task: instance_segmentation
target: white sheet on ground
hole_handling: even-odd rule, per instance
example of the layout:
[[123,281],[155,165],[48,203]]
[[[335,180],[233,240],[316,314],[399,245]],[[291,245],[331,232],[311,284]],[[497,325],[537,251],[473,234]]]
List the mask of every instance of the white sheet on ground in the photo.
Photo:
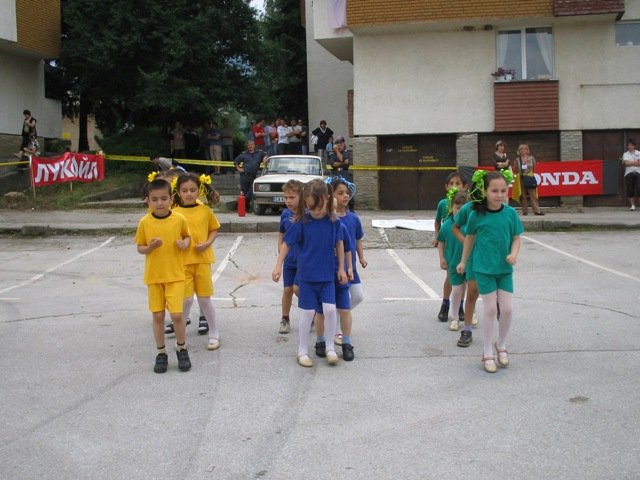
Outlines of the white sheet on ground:
[[425,231],[435,231],[435,220],[433,219],[414,220],[410,219],[372,219],[372,227],[377,228],[387,228],[385,229],[395,228]]

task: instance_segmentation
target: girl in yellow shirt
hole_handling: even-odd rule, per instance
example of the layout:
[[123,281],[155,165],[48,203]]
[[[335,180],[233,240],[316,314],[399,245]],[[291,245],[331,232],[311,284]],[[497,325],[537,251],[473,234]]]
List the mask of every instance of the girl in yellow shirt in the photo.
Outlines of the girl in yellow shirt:
[[199,325],[199,333],[204,334],[208,332],[209,338],[207,346],[208,350],[217,350],[220,345],[220,336],[216,321],[216,314],[212,299],[214,291],[211,266],[215,259],[214,252],[212,246],[221,225],[210,207],[202,202],[200,198],[213,205],[219,201],[219,195],[211,186],[211,177],[207,175],[198,176],[193,173],[185,173],[178,176],[174,183],[174,204],[173,211],[181,214],[186,218],[191,234],[191,244],[185,255],[185,286],[183,312],[184,319],[189,318],[189,314],[193,301],[194,291],[197,298],[200,309],[206,320],[205,325]]

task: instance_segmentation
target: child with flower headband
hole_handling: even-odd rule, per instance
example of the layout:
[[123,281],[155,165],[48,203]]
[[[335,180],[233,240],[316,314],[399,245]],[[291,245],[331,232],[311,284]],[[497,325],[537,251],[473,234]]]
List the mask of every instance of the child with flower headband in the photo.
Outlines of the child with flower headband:
[[[440,200],[437,206],[434,226],[435,230],[435,238],[433,244],[434,248],[438,246],[438,242],[437,237],[443,221],[449,216],[449,198],[446,196]],[[450,302],[450,297],[452,288],[447,274],[444,279],[443,286],[442,304],[437,318],[441,322],[447,322],[449,316]],[[448,192],[452,189],[461,190],[467,189],[459,171],[454,171],[447,176],[445,184],[445,192]],[[461,304],[458,313],[459,319],[462,320],[464,315],[463,304]]]
[[[523,226],[515,210],[506,204],[508,200],[508,186],[513,176],[507,169],[501,172],[477,170],[472,179],[473,187],[470,192],[473,208],[466,225],[466,235],[461,260],[456,269],[459,274],[464,274],[470,254],[473,252],[473,268],[479,292],[483,301],[483,352],[482,361],[486,372],[493,373],[497,371],[496,363],[503,368],[510,364],[505,340],[512,321],[513,285],[513,265],[516,264],[521,242],[520,237],[524,230]],[[500,318],[497,342],[493,343],[493,327],[497,312],[498,301],[500,305]],[[493,355],[495,346],[497,358]]]
[[[466,191],[455,188],[451,188],[447,194],[449,202],[448,213],[437,235],[440,264],[440,268],[447,271],[447,277],[451,285],[452,290],[450,300],[451,309],[454,313],[459,311],[465,289],[465,280],[464,276],[457,273],[456,268],[461,258],[463,244],[459,240],[455,235],[453,231],[454,221],[454,217],[468,200],[468,195]],[[451,321],[449,329],[453,331],[457,331],[459,327],[459,319],[454,317]]]
[[[183,311],[184,317],[188,318],[193,302],[194,291],[204,318],[201,317],[198,328],[199,335],[209,334],[207,349],[216,350],[220,345],[220,336],[216,321],[216,314],[212,299],[214,291],[212,279],[211,265],[215,260],[214,252],[212,246],[221,225],[210,207],[203,203],[201,199],[214,205],[219,199],[219,194],[211,187],[212,181],[210,176],[204,174],[199,176],[193,173],[184,173],[174,179],[172,183],[172,189],[174,193],[174,204],[173,211],[182,215],[186,218],[192,237],[191,245],[186,253],[184,264],[185,272],[184,304]],[[165,331],[170,330],[171,325],[167,325]]]

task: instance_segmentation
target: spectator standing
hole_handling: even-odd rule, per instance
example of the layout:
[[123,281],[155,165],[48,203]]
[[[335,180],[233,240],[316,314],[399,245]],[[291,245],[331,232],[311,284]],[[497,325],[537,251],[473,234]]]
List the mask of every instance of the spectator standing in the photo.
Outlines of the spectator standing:
[[253,134],[253,138],[256,148],[265,151],[265,130],[264,128],[265,124],[264,120],[260,120],[254,124],[252,130]]
[[250,205],[253,195],[252,186],[255,179],[260,168],[260,164],[268,157],[265,152],[256,148],[254,140],[247,140],[247,149],[235,158],[234,162],[236,169],[240,174],[240,189],[246,200],[246,209],[250,211]]
[[184,135],[185,157],[191,159],[195,159],[198,157],[198,153],[200,140],[198,132],[195,129],[192,124],[186,124],[185,127]]
[[228,117],[223,120],[223,127],[221,132],[222,138],[222,159],[226,161],[233,161],[234,157],[233,153],[233,142],[234,132],[230,125]]
[[30,137],[34,134],[37,139],[37,135],[36,126],[37,120],[32,116],[29,110],[25,109],[23,112],[24,117],[21,135],[22,138],[20,147],[20,151],[15,154],[15,157],[22,158],[23,152],[29,145],[30,141]]
[[345,138],[339,134],[336,138],[331,151],[328,155],[328,163],[332,168],[334,172],[343,172],[338,174],[349,180],[352,180],[348,173],[349,165],[350,164],[349,153],[346,148]]
[[[216,161],[222,161],[222,132],[219,128],[217,122],[212,122],[211,127],[208,134],[209,144],[209,149],[210,159],[215,162]],[[221,168],[219,165],[214,165],[214,174],[216,175],[220,174]]]
[[185,158],[185,153],[184,130],[181,122],[177,121],[174,125],[174,128],[169,132],[171,137],[170,141],[171,153],[172,158]]
[[211,122],[205,121],[202,127],[202,131],[200,137],[200,150],[201,158],[205,160],[211,160],[210,154],[209,147],[209,140],[208,136],[211,129]]
[[278,155],[283,155],[288,153],[290,133],[290,131],[284,119],[279,119],[277,122],[278,143],[277,152]]
[[318,128],[314,129],[311,133],[317,137],[317,142],[315,146],[315,150],[316,154],[320,156],[325,164],[327,159],[327,151],[326,153],[327,144],[333,141],[333,136],[334,132],[329,128],[327,127],[327,123],[325,120],[321,120]]
[[269,127],[268,133],[270,142],[269,148],[267,152],[269,156],[276,155],[278,146],[278,139],[277,120],[274,120]]
[[301,138],[300,138],[302,130],[295,118],[291,120],[291,125],[289,128],[289,149],[288,153],[293,154],[302,154],[301,142]]
[[630,138],[627,144],[627,150],[623,155],[622,162],[625,168],[624,176],[626,192],[629,202],[631,211],[635,211],[637,207],[640,207],[640,203],[638,203],[640,194],[640,151],[636,150],[636,141]]
[[252,141],[254,140],[254,136],[253,129],[255,125],[255,121],[252,121],[246,131],[246,137],[247,141]]
[[495,150],[493,154],[493,159],[496,170],[503,170],[511,168],[511,163],[505,151],[506,145],[503,140],[499,140],[495,146]]
[[298,126],[300,127],[301,131],[300,137],[301,141],[301,153],[306,156],[309,152],[309,144],[308,146],[309,139],[308,132],[308,128],[301,118],[298,121]]
[[537,162],[534,156],[530,154],[529,148],[527,144],[521,144],[518,148],[518,157],[516,160],[516,166],[521,182],[521,199],[522,215],[528,215],[528,203],[531,203],[535,215],[545,215],[540,209],[537,190],[538,186],[534,175],[535,171],[535,167]]

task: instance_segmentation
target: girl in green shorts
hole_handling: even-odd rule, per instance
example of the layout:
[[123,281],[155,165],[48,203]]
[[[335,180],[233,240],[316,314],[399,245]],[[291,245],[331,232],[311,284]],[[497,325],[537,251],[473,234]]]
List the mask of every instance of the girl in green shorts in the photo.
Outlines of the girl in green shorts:
[[[496,363],[502,367],[508,366],[509,360],[505,342],[512,318],[513,278],[513,267],[516,263],[520,248],[520,236],[524,231],[523,226],[515,210],[507,205],[510,171],[492,172],[477,170],[472,179],[473,187],[470,193],[474,208],[468,219],[462,257],[457,269],[457,273],[464,274],[469,255],[472,250],[473,268],[479,293],[483,301],[483,354],[482,359],[486,372],[493,373],[497,370]],[[497,340],[495,344],[498,359],[494,356],[493,327],[497,312],[497,303],[500,303],[500,319]]]

